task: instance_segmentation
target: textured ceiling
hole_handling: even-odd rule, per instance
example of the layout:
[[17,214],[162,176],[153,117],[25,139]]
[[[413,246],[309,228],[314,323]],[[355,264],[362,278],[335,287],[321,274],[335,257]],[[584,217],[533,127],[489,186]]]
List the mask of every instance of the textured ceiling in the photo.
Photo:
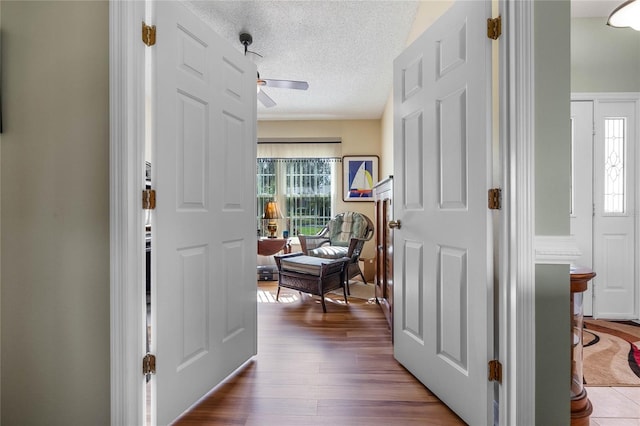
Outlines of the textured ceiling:
[[258,102],[258,118],[262,120],[307,119],[355,119],[380,118],[391,90],[393,61],[405,46],[409,32],[414,20],[419,2],[414,1],[195,1],[189,2],[193,11],[210,24],[218,34],[244,50],[238,38],[240,32],[249,32],[253,37],[253,43],[248,49],[263,56],[251,55],[262,78],[309,81],[309,89],[305,91],[267,87],[263,89],[278,105],[267,109]]
[[[419,5],[422,1],[382,1],[372,0],[342,1],[338,0],[264,1],[211,0],[207,1],[186,1],[192,10],[212,26],[216,32],[243,51],[243,47],[239,41],[239,32],[249,32],[253,37],[253,43],[249,49],[263,56],[251,55],[262,77],[274,79],[308,80],[309,90],[303,91],[268,87],[263,89],[278,105],[267,109],[258,102],[258,119],[263,120],[317,119],[355,119],[380,118],[391,90],[393,60],[404,48]],[[571,0],[572,17],[606,17],[622,0]]]

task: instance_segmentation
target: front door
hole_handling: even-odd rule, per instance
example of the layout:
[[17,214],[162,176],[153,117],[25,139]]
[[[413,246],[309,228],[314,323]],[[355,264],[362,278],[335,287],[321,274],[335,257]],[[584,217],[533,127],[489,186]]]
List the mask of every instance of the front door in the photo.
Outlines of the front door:
[[635,172],[636,126],[636,101],[601,101],[597,103],[596,126],[596,134],[594,146],[594,222],[593,267],[597,275],[593,281],[595,295],[593,313],[594,317],[614,319],[627,319],[638,318],[635,308],[636,298],[636,245],[635,234],[636,209],[635,188],[636,176]]
[[157,372],[152,401],[152,424],[168,424],[255,354],[257,349],[255,277],[256,264],[255,203],[256,115],[255,65],[198,19],[179,2],[155,1],[157,43],[151,50],[155,86],[150,99],[154,104],[152,166],[158,202],[152,222],[153,242],[152,329],[151,350],[157,354]]
[[571,101],[572,139],[572,187],[571,232],[582,255],[574,263],[591,268],[598,274],[590,283],[584,299],[584,313],[598,318],[621,319],[636,319],[635,301],[637,297],[636,260],[636,199],[635,195],[636,177],[635,143],[636,137],[636,100],[603,100],[595,101]]
[[401,225],[394,233],[394,339],[394,354],[399,361],[466,422],[474,425],[493,424],[493,412],[489,410],[493,387],[487,379],[487,364],[493,353],[493,303],[492,246],[489,211],[487,207],[487,191],[490,187],[490,130],[488,125],[491,121],[490,83],[491,69],[490,56],[491,42],[486,36],[486,21],[490,14],[490,1],[459,1],[454,5],[395,60],[394,67],[394,175],[395,185],[394,217]]

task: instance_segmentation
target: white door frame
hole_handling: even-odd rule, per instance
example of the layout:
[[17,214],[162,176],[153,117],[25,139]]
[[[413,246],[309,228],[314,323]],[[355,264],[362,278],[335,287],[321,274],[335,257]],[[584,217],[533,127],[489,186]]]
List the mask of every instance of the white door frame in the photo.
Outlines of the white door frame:
[[[500,330],[500,358],[504,366],[503,383],[499,390],[501,424],[535,424],[535,340],[534,289],[535,285],[534,224],[534,162],[533,11],[533,1],[500,0],[500,10],[505,22],[505,30],[500,42],[501,138],[501,157],[504,219],[501,232],[499,273],[501,285],[499,300]],[[141,365],[145,344],[143,329],[144,319],[144,217],[140,199],[144,183],[144,46],[141,41],[141,23],[145,17],[145,3],[110,0],[110,210],[111,362],[111,425],[143,424],[144,402],[142,396],[143,379]]]
[[121,425],[144,424],[143,414],[144,410],[143,392],[144,380],[141,369],[145,349],[144,318],[146,296],[143,287],[145,272],[144,216],[141,203],[141,192],[145,188],[144,165],[144,143],[145,139],[144,116],[145,85],[144,72],[144,51],[147,47],[141,42],[141,24],[145,17],[145,2],[111,0],[109,4],[110,58],[110,247],[111,353],[111,425]]
[[500,282],[499,289],[498,315],[500,319],[498,327],[499,358],[503,365],[503,383],[499,388],[500,407],[499,412],[500,424],[535,424],[535,271],[534,240],[535,180],[534,157],[535,140],[534,129],[535,122],[534,111],[535,104],[533,42],[533,23],[534,1],[500,0],[499,5],[505,28],[499,42],[500,58],[500,159],[503,198],[499,265],[496,271]]

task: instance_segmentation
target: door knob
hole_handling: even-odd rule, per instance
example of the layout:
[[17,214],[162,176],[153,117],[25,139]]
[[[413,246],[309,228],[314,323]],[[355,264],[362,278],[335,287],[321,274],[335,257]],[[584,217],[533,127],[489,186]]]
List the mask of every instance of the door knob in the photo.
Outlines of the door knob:
[[388,222],[388,227],[391,229],[400,229],[401,227],[401,223],[398,219],[398,221],[394,220],[392,220]]

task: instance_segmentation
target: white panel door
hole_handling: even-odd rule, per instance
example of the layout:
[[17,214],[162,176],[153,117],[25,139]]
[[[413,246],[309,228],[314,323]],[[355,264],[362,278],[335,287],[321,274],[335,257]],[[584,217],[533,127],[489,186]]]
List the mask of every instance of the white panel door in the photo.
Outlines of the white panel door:
[[153,217],[154,266],[152,294],[152,349],[157,355],[157,371],[152,411],[157,413],[154,424],[168,424],[257,352],[255,276],[256,264],[255,207],[256,111],[255,65],[198,19],[179,2],[161,1],[156,3],[157,44],[152,49],[155,77],[155,106],[153,162],[157,194],[157,207]]
[[492,246],[487,195],[490,179],[490,54],[491,42],[486,36],[486,20],[490,15],[490,3],[482,1],[459,1],[454,5],[395,60],[394,67],[394,172],[395,188],[394,217],[402,223],[394,233],[394,355],[404,366],[469,424],[480,425],[493,424],[493,412],[489,409],[494,387],[487,379],[487,364],[493,353]]
[[[576,266],[592,268],[593,262],[592,248],[593,242],[593,167],[593,138],[594,132],[593,101],[571,101],[572,169],[572,192],[570,226],[570,233],[575,240],[581,255],[575,262]],[[587,290],[584,294],[584,315],[592,315],[592,282],[589,282]]]
[[597,108],[596,121],[596,134],[594,148],[594,201],[595,205],[594,226],[594,263],[593,268],[597,275],[593,281],[595,296],[593,309],[595,318],[628,319],[636,318],[635,307],[635,266],[636,262],[635,247],[635,221],[636,207],[635,186],[636,113],[636,103],[600,101]]

